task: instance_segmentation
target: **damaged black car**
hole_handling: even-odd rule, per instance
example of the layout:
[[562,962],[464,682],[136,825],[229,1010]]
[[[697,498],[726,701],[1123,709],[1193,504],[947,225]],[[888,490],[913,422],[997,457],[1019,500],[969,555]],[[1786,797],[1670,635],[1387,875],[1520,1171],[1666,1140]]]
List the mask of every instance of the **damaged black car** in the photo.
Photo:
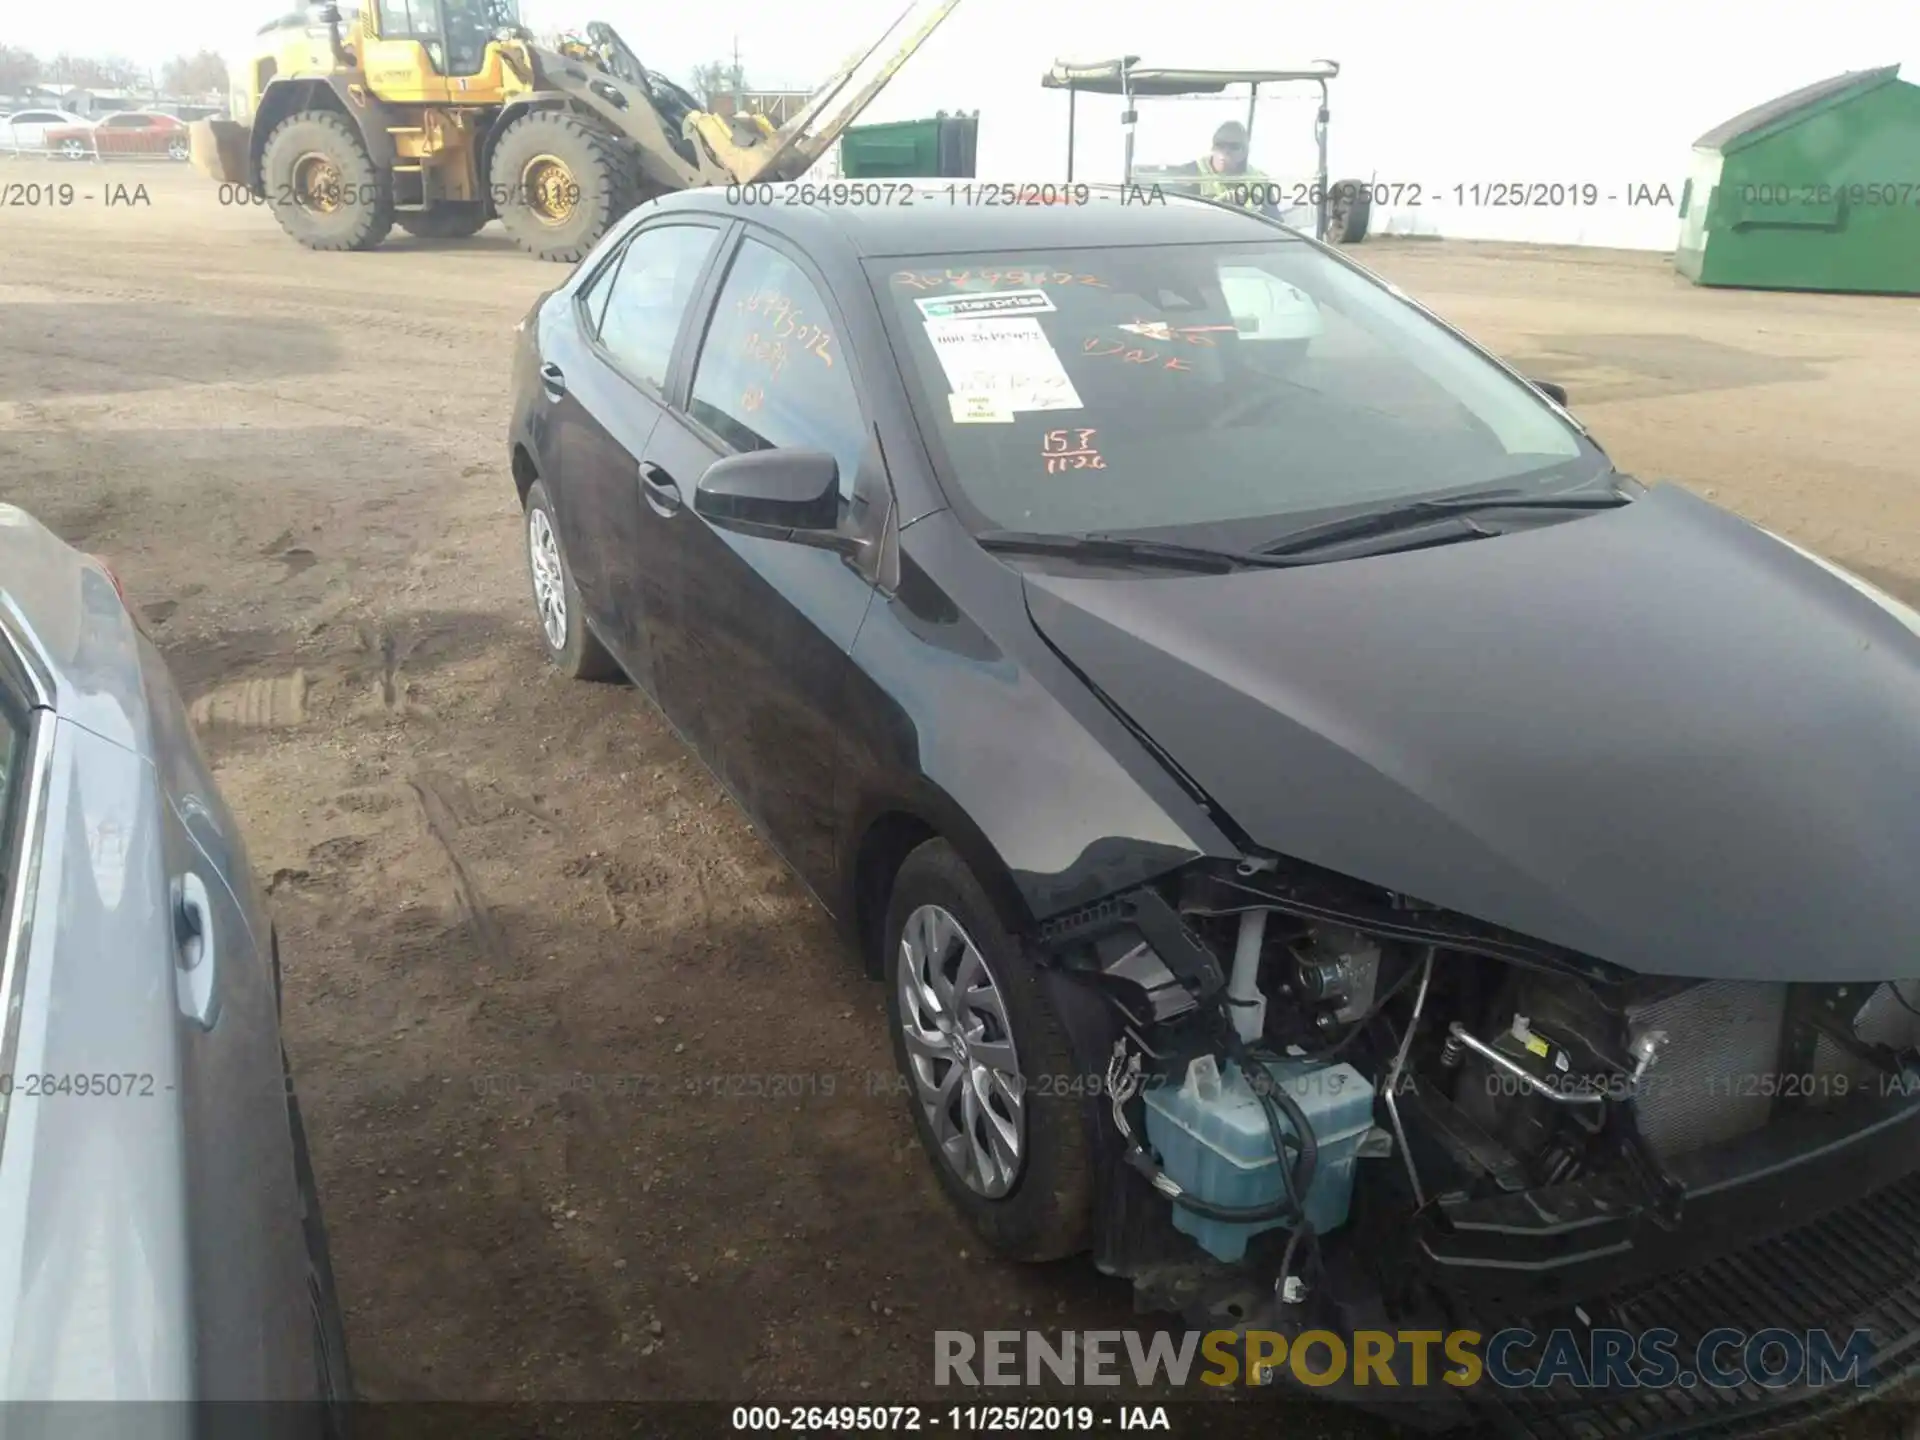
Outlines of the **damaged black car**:
[[[1895,1384],[1920,1355],[1920,616],[1862,580],[1679,487],[1620,474],[1553,384],[1525,378],[1344,256],[1261,218],[1200,202],[1145,204],[1095,191],[1083,205],[730,205],[699,191],[636,211],[522,327],[512,448],[543,640],[569,674],[632,677],[853,937],[884,986],[912,1117],[947,1195],[998,1254],[1037,1261],[1088,1251],[1151,1304],[1206,1328],[1669,1327],[1684,1337],[1726,1325],[1872,1332],[1876,1383]],[[1791,1420],[1837,1398],[1751,1388],[1448,1397],[1462,1421],[1489,1405],[1522,1430],[1619,1434]]]

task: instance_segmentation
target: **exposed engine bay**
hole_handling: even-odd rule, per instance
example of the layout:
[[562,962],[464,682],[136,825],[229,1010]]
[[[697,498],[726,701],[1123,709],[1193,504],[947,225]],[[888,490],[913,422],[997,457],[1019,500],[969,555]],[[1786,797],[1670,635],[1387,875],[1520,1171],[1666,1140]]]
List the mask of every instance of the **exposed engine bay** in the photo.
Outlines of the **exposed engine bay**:
[[1146,1301],[1210,1326],[1303,1324],[1316,1301],[1335,1306],[1347,1324],[1417,1316],[1495,1324],[1579,1303],[1595,1307],[1624,1282],[1782,1232],[1912,1170],[1910,1125],[1920,1112],[1920,982],[1822,985],[1642,977],[1332,877],[1271,862],[1195,869],[1058,921],[1043,936],[1065,983],[1099,993],[1107,1029],[1082,1031],[1102,1046],[1110,1192],[1097,1249],[1102,1268],[1132,1277]]

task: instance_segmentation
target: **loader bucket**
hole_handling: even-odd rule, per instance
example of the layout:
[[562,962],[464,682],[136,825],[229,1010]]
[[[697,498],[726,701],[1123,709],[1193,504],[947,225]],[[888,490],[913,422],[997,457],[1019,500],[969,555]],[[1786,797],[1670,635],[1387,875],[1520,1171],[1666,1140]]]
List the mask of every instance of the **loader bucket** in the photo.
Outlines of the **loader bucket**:
[[222,183],[245,184],[249,181],[248,171],[250,128],[231,119],[203,119],[190,124],[190,156],[193,167],[201,174]]

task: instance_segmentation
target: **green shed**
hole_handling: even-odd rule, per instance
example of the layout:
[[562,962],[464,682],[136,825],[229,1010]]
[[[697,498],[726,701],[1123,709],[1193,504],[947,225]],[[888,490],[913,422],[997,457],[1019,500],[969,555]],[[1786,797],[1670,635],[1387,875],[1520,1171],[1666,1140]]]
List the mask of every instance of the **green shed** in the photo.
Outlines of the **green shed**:
[[1680,199],[1681,234],[1675,254],[1676,269],[1699,285],[1755,288],[1920,294],[1920,87],[1898,79],[1898,65],[1846,73],[1776,98],[1710,129],[1694,143],[1692,168]]

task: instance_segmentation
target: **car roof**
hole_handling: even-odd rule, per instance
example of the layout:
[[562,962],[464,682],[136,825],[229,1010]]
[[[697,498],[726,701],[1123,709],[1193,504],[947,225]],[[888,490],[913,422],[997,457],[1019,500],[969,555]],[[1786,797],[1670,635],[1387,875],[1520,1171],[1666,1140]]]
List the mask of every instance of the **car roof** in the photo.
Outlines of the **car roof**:
[[[1141,184],[1134,187],[909,180],[799,182],[764,186],[704,187],[667,196],[647,208],[650,213],[694,211],[752,220],[809,248],[839,245],[864,258],[1037,249],[1108,248],[1112,246],[1298,239],[1298,233],[1247,211]],[[843,197],[858,192],[876,203],[849,203]],[[1072,204],[1054,199],[1070,191]]]

